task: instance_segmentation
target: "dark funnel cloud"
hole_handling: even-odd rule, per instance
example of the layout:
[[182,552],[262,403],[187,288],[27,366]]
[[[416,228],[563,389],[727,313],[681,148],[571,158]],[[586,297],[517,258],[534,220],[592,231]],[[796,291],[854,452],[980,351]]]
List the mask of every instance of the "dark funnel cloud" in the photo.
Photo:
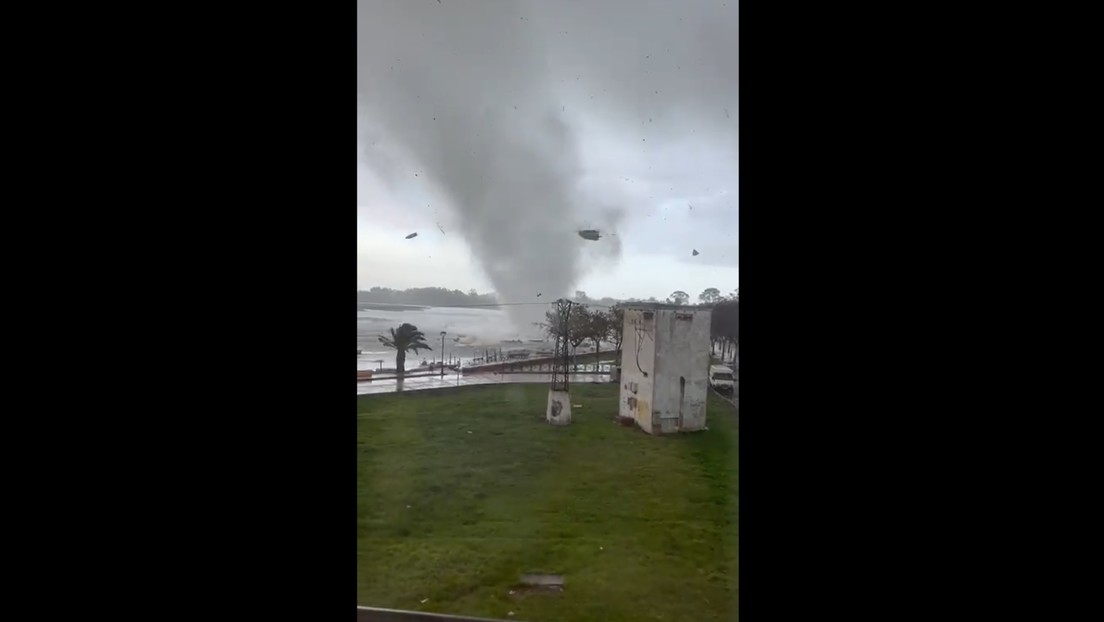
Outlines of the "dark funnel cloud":
[[[621,137],[643,156],[699,132],[735,141],[738,103],[735,89],[736,3],[670,2],[467,0],[463,1],[363,0],[358,2],[357,35],[358,161],[388,186],[438,195],[453,212],[456,227],[503,301],[529,301],[539,291],[549,300],[572,292],[585,273],[619,259],[623,239],[616,233],[636,207],[614,186],[589,179],[582,144],[592,149],[593,137],[584,134],[580,118],[601,126],[605,135]],[[512,318],[519,328],[543,317],[543,307],[511,307]],[[577,234],[582,228],[602,231],[600,241],[587,241]]]

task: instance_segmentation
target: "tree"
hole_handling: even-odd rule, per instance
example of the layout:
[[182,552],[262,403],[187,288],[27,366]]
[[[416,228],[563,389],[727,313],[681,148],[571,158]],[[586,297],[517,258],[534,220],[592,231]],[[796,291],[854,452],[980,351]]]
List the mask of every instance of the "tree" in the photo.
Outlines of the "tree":
[[711,320],[711,339],[714,344],[720,343],[722,360],[727,359],[726,354],[730,345],[734,349],[738,346],[739,336],[739,304],[738,300],[725,299],[715,304],[712,309]]
[[588,320],[586,327],[586,336],[595,344],[595,354],[596,368],[599,368],[600,343],[608,338],[610,331],[610,317],[607,313],[595,310],[587,314]]
[[712,345],[712,352],[716,354],[717,345],[721,345],[722,350],[721,358],[723,362],[723,346],[724,342],[723,333],[723,326],[724,319],[719,305],[712,308],[710,333]]
[[722,298],[720,291],[716,288],[707,288],[698,297],[700,302],[706,304],[711,304],[716,302]]
[[585,306],[579,305],[573,305],[570,311],[567,339],[572,347],[572,364],[575,365],[576,348],[589,338],[588,334],[591,321],[590,314]]
[[607,326],[609,330],[608,336],[608,340],[614,343],[616,351],[620,358],[621,348],[623,337],[624,313],[623,308],[617,307],[612,307],[607,312]]
[[542,325],[550,338],[554,341],[561,336],[565,336],[567,341],[572,347],[572,357],[576,356],[574,350],[588,338],[590,315],[585,307],[577,304],[572,304],[567,327],[562,326],[558,313],[554,310],[547,311],[545,315],[546,321]]
[[731,341],[733,346],[732,357],[734,359],[738,351],[739,341],[739,308],[738,289],[737,291],[737,297],[731,306],[727,326],[727,336]]
[[683,305],[688,304],[690,297],[685,291],[677,290],[671,294],[668,298],[668,302],[672,304]]
[[561,324],[558,313],[554,309],[545,312],[545,322],[538,324],[543,328],[550,339],[554,341],[564,333],[565,329]]
[[405,359],[407,351],[412,351],[416,354],[419,349],[432,350],[430,346],[425,343],[425,335],[413,325],[408,323],[403,323],[397,330],[393,328],[389,329],[391,337],[379,336],[379,341],[385,346],[396,350],[396,376],[401,381],[405,374]]

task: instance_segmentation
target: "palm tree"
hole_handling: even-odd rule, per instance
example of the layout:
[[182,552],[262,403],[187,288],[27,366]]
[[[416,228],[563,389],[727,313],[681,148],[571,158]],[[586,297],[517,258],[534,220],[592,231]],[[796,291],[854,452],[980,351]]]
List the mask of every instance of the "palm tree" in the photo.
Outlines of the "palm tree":
[[405,376],[405,359],[407,351],[412,351],[416,354],[419,349],[432,350],[425,342],[425,335],[413,325],[408,323],[403,323],[398,329],[390,328],[390,339],[383,336],[378,337],[380,343],[396,350],[396,377],[400,380]]

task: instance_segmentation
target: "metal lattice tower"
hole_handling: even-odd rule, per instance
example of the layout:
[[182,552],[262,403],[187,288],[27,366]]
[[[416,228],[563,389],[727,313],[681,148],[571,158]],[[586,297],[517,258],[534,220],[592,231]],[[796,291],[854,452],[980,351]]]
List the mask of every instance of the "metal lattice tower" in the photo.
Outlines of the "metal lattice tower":
[[557,324],[555,332],[554,358],[552,368],[551,390],[568,392],[568,379],[570,358],[569,353],[569,332],[572,301],[560,298],[555,304],[555,312]]

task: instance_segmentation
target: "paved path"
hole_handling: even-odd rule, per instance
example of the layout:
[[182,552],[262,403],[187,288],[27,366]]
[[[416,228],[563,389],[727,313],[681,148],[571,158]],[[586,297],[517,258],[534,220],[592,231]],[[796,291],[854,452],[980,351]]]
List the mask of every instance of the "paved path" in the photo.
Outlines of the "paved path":
[[[431,389],[484,384],[527,383],[548,384],[552,381],[550,374],[535,374],[531,373],[517,374],[461,374],[458,381],[456,373],[443,376],[430,376],[408,377],[403,380],[403,391]],[[396,380],[392,378],[357,382],[357,395],[396,392]],[[609,374],[569,375],[569,384],[609,383]]]
[[739,380],[736,380],[734,390],[730,395],[713,390],[714,392],[723,399],[729,402],[739,409]]

